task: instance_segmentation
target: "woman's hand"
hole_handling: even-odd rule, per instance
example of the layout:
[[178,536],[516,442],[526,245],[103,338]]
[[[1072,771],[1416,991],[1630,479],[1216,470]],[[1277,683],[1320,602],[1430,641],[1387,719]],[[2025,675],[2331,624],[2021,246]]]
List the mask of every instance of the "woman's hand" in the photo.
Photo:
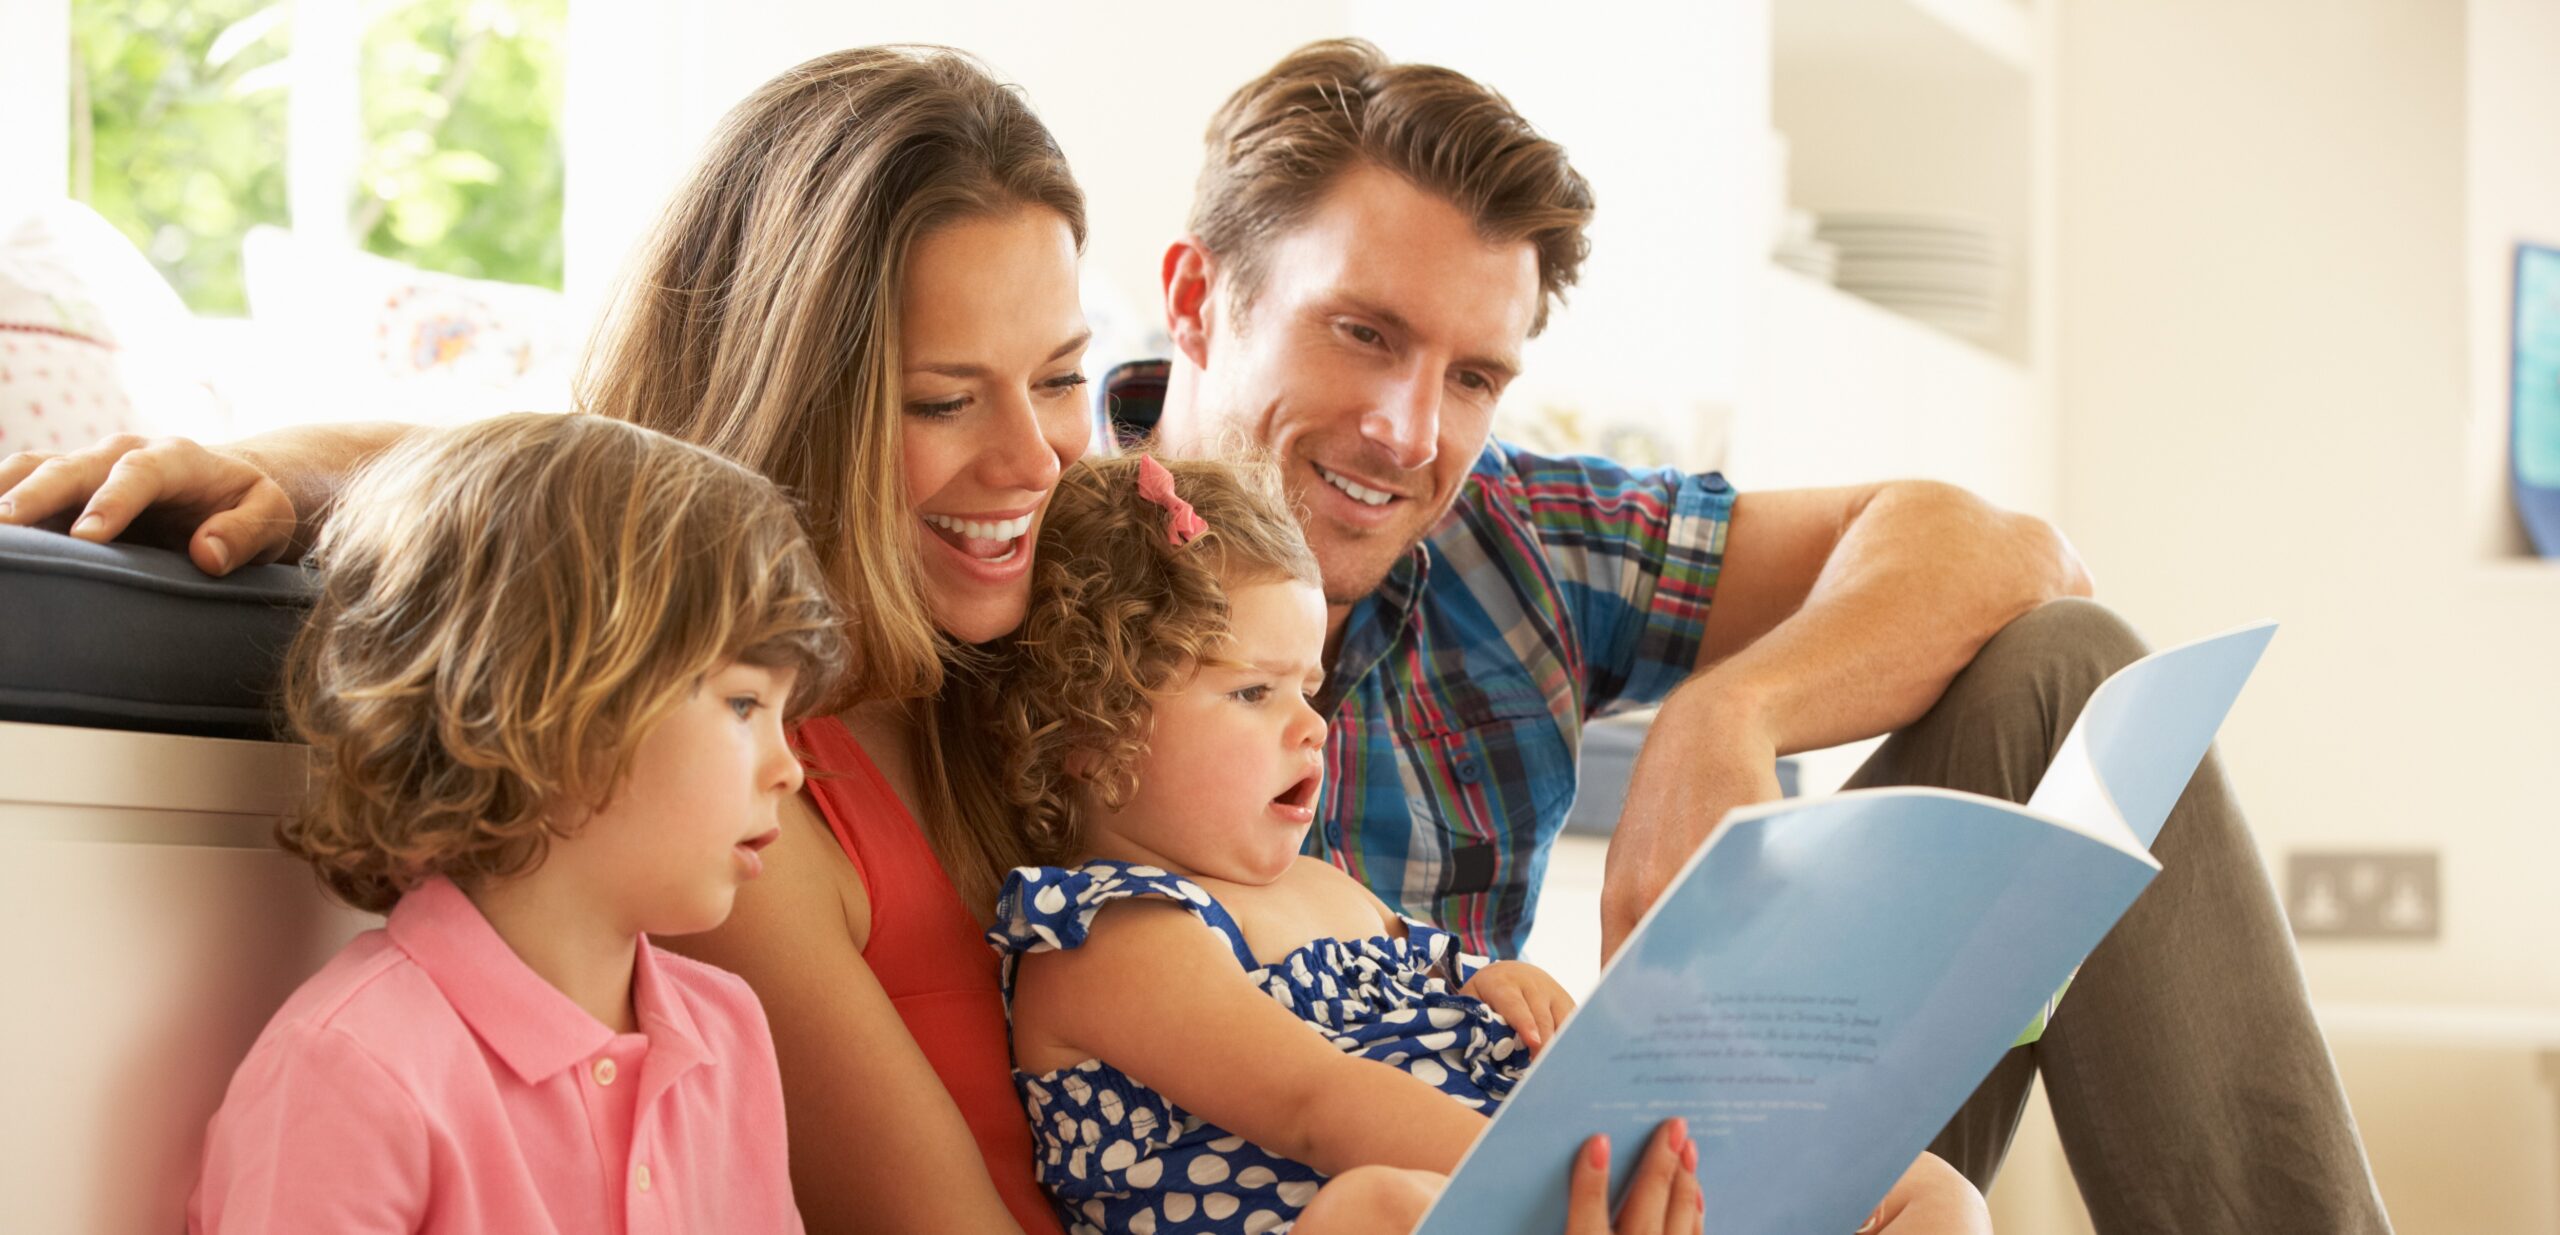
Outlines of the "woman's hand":
[[68,521],[69,535],[101,544],[132,530],[135,540],[183,549],[203,572],[220,577],[238,566],[272,562],[286,554],[296,523],[296,511],[284,488],[248,459],[175,437],[148,439],[127,433],[67,453],[23,452],[0,459],[0,523],[24,526]]
[[183,438],[121,435],[69,453],[23,452],[0,459],[0,524],[57,526],[80,539],[101,543],[119,537],[184,550],[201,571],[218,577],[240,567],[277,561],[307,546],[343,481],[375,456],[417,430],[411,425],[381,423],[298,426],[213,449]]
[[[1576,1153],[1571,1170],[1566,1235],[1699,1235],[1704,1205],[1695,1174],[1695,1148],[1687,1138],[1684,1121],[1672,1120],[1658,1127],[1630,1180],[1615,1224],[1608,1211],[1609,1142],[1606,1136],[1594,1136]],[[1300,1235],[1406,1235],[1415,1230],[1449,1179],[1433,1172],[1365,1165],[1329,1180],[1292,1227]]]
[[1704,1201],[1696,1176],[1696,1147],[1687,1134],[1685,1120],[1674,1119],[1658,1125],[1625,1189],[1614,1224],[1608,1219],[1607,1204],[1610,1147],[1607,1136],[1591,1136],[1575,1156],[1570,1182],[1566,1235],[1698,1235],[1703,1224]]
[[1546,1045],[1575,1007],[1572,997],[1544,970],[1524,962],[1496,961],[1482,968],[1459,992],[1483,1001],[1518,1033],[1533,1053]]

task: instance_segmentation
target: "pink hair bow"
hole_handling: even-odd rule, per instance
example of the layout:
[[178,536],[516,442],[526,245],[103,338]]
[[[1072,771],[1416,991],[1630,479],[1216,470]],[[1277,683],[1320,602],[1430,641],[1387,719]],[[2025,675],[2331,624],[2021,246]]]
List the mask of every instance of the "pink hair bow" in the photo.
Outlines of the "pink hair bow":
[[1174,478],[1152,455],[1141,455],[1137,486],[1142,497],[1169,511],[1168,538],[1172,546],[1181,547],[1207,530],[1206,521],[1177,493]]

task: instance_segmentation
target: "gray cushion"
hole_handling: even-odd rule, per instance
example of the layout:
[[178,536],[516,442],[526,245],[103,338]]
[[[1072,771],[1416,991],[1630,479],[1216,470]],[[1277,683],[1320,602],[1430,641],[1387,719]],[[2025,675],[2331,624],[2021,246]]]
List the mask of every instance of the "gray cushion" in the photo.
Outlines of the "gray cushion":
[[0,719],[233,737],[276,738],[281,723],[274,713],[283,654],[316,594],[316,577],[295,565],[245,568],[224,579],[208,578],[178,552],[123,544],[95,545],[47,531],[0,525]]

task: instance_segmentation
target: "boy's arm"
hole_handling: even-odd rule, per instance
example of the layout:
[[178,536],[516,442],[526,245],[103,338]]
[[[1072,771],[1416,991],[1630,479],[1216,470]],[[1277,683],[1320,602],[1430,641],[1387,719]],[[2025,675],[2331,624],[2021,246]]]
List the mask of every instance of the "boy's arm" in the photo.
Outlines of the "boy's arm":
[[1074,950],[1025,956],[1018,967],[1014,1008],[1017,1033],[1035,1033],[1114,1066],[1199,1118],[1330,1176],[1371,1164],[1449,1173],[1488,1121],[1400,1069],[1341,1053],[1320,1031],[1283,1009],[1253,984],[1219,934],[1174,905],[1135,900],[1108,906],[1098,915],[1084,944]]
[[429,1150],[425,1122],[407,1093],[354,1041],[331,1029],[302,1028],[251,1053],[213,1122],[195,1194],[189,1203],[189,1231],[207,1235],[228,1231],[413,1232],[428,1212]]
[[0,524],[27,526],[51,520],[82,540],[103,543],[131,531],[133,540],[183,549],[206,574],[221,576],[240,566],[272,562],[307,551],[340,487],[354,471],[417,427],[378,423],[304,426],[272,432],[223,447],[208,447],[187,439],[118,435],[61,455],[22,453],[0,458]]

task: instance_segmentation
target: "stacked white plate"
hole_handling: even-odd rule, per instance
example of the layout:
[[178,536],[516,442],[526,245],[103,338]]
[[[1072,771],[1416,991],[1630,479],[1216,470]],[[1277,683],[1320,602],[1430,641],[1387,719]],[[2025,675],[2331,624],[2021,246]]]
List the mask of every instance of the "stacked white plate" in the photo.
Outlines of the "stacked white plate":
[[1928,324],[1968,337],[1984,337],[1996,333],[1999,325],[1999,294],[2003,265],[2001,246],[1988,223],[1976,217],[1944,213],[1823,211],[1818,231],[1820,240],[1838,249],[1835,283],[1841,289]]
[[1831,284],[1836,276],[1839,253],[1837,247],[1816,238],[1821,219],[1814,212],[1799,208],[1786,210],[1771,255],[1773,263],[1825,284]]

